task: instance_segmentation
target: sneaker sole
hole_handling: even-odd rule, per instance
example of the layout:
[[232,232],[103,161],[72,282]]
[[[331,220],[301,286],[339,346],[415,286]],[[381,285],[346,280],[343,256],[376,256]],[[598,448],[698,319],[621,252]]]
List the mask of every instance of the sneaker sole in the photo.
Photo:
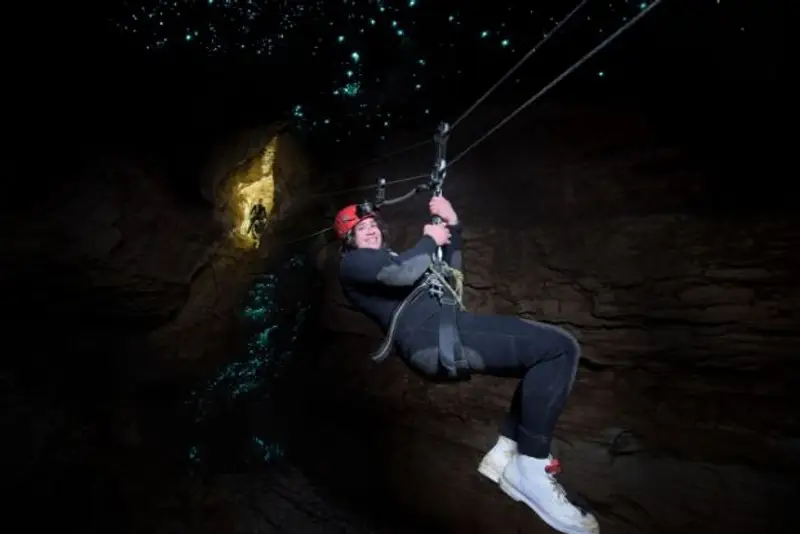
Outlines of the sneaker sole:
[[595,530],[588,530],[581,528],[577,528],[568,527],[560,523],[550,516],[534,501],[529,499],[512,485],[513,484],[503,477],[501,477],[499,483],[500,489],[516,502],[521,502],[525,504],[530,508],[547,524],[554,529],[564,534],[599,534],[599,528]]

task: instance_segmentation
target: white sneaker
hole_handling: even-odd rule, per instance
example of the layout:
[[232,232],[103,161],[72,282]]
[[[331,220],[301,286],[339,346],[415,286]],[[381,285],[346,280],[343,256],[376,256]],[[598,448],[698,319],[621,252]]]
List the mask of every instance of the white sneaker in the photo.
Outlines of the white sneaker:
[[599,534],[600,530],[598,522],[593,515],[580,509],[569,501],[564,490],[555,477],[560,467],[557,459],[538,459],[518,454],[509,462],[500,479],[500,488],[514,500],[526,503],[543,521],[556,530],[565,534]]
[[504,436],[500,436],[496,444],[483,458],[478,468],[479,473],[480,473],[492,481],[498,483],[507,465],[517,453],[517,443],[509,438]]

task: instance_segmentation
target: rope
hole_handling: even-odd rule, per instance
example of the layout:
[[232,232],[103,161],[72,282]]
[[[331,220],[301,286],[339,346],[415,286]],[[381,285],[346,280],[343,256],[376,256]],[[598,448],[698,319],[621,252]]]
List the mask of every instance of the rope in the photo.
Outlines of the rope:
[[477,146],[511,120],[517,115],[540,98],[551,89],[566,77],[576,70],[591,58],[603,49],[620,35],[639,21],[653,9],[660,4],[664,0],[655,0],[588,53],[553,80],[537,93],[525,102],[481,137],[474,142],[449,162],[448,168],[456,163]]
[[588,0],[582,0],[575,8],[560,21],[550,33],[548,33],[503,76],[468,109],[452,123],[451,130],[465,119],[509,77],[536,52],[574,16],[579,10],[585,6]]
[[[462,271],[454,268],[443,262],[432,264],[430,270],[430,275],[428,280],[426,280],[426,284],[430,284],[430,278],[434,278],[445,288],[450,292],[455,299],[459,307],[463,311],[467,311],[463,301],[464,276]],[[448,276],[452,277],[453,281],[451,285]]]

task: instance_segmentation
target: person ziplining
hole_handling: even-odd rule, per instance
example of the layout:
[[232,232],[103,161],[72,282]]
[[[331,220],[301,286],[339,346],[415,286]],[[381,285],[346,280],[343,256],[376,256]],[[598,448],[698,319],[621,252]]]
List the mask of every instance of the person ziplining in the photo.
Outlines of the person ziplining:
[[[526,504],[547,524],[564,534],[600,534],[599,522],[589,510],[572,500],[556,477],[562,466],[550,453],[554,429],[574,384],[582,349],[574,336],[566,330],[550,324],[508,316],[473,314],[464,308],[461,295],[463,286],[461,236],[463,224],[451,203],[441,193],[448,168],[663,1],[655,1],[447,164],[445,153],[451,127],[442,122],[436,134],[437,156],[429,183],[421,185],[399,198],[385,199],[386,180],[379,180],[375,200],[346,206],[338,212],[332,226],[342,246],[338,277],[347,301],[379,325],[387,336],[373,358],[377,363],[386,359],[394,348],[406,365],[428,379],[436,381],[468,380],[472,374],[520,378],[495,444],[479,463],[478,471],[514,500]],[[404,201],[423,191],[433,191],[428,207],[433,220],[423,226],[419,240],[407,251],[396,253],[387,242],[386,224],[378,213],[381,208]],[[459,122],[485,98],[486,94],[455,122]],[[585,4],[584,0],[567,18]]]
[[527,504],[547,523],[558,531],[573,534],[599,534],[599,524],[591,513],[571,502],[556,478],[561,464],[550,454],[553,430],[573,385],[580,356],[580,348],[575,338],[567,331],[549,324],[512,317],[474,314],[463,309],[460,296],[461,238],[462,222],[451,204],[441,193],[444,176],[444,147],[448,127],[442,124],[437,135],[439,151],[437,166],[428,187],[417,188],[412,193],[432,188],[434,192],[428,206],[434,221],[423,226],[422,235],[415,245],[401,253],[393,252],[386,239],[386,225],[376,211],[385,205],[411,197],[406,195],[395,201],[385,201],[383,187],[379,187],[376,202],[346,206],[336,215],[334,227],[342,246],[339,276],[344,293],[349,302],[380,325],[387,335],[383,345],[373,359],[383,361],[395,345],[403,361],[415,371],[432,380],[465,380],[473,373],[502,377],[521,376],[496,444],[483,458],[477,470],[515,500]]

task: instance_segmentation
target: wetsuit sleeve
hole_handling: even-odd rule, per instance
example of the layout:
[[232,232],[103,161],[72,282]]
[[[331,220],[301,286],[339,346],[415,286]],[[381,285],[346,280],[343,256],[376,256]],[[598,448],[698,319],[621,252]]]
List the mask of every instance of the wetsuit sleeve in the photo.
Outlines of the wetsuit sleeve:
[[424,274],[432,262],[432,256],[437,248],[435,241],[428,236],[423,236],[413,247],[398,255],[393,255],[386,249],[377,250],[359,249],[347,253],[342,260],[340,267],[340,279],[345,282],[362,283],[378,283],[390,286],[413,286]]
[[442,258],[452,267],[460,270],[463,269],[462,246],[462,236],[461,238],[462,225],[460,221],[457,224],[449,226],[451,234],[450,244],[444,247],[442,252],[443,254]]

